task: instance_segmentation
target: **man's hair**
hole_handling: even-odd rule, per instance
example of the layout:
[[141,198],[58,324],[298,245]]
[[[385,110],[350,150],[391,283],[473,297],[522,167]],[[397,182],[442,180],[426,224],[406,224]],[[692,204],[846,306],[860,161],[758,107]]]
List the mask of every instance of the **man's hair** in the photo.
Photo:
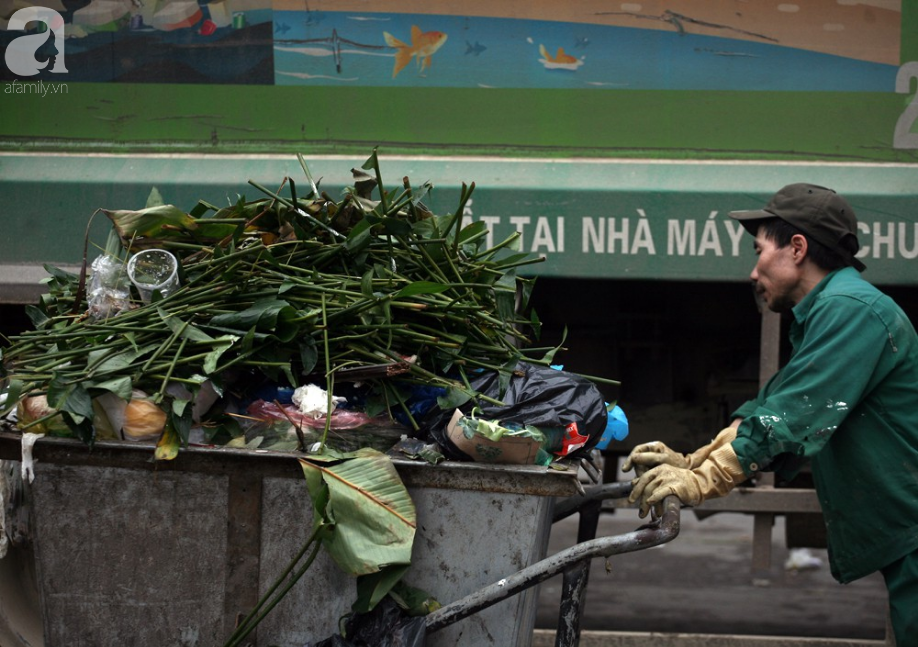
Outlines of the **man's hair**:
[[[773,241],[778,248],[783,248],[790,244],[793,235],[803,235],[808,242],[807,257],[824,270],[833,271],[850,265],[844,256],[824,245],[796,227],[777,217],[765,218],[759,221],[760,230],[765,237]],[[842,241],[841,245],[846,248],[844,251],[852,256],[858,252],[857,240],[849,237]]]

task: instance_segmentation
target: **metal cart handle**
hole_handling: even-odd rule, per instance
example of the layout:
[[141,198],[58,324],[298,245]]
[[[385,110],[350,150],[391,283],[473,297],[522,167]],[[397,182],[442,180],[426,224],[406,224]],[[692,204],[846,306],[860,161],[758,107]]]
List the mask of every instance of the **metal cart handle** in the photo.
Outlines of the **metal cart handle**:
[[[588,569],[590,560],[597,557],[606,557],[646,549],[669,542],[679,534],[681,501],[673,495],[663,501],[664,512],[660,518],[631,532],[613,536],[589,539],[557,553],[433,612],[426,617],[427,634],[432,633],[535,585],[578,566]],[[603,499],[627,497],[631,490],[630,481],[608,484],[588,489],[583,496],[570,497],[557,504],[554,516],[555,521],[591,506],[597,509]],[[579,635],[579,620],[578,616],[575,633]],[[559,627],[559,645],[567,643],[561,642]]]

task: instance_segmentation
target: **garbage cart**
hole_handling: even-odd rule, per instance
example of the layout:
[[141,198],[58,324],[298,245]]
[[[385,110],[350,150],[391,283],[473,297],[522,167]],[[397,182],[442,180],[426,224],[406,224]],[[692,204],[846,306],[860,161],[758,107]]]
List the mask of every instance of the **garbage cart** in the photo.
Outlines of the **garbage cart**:
[[[27,584],[34,565],[34,595],[40,610],[41,642],[23,637],[19,644],[70,647],[108,645],[202,646],[221,645],[239,618],[249,611],[290,561],[310,531],[312,510],[301,468],[289,454],[228,449],[190,448],[170,462],[153,462],[150,445],[98,442],[93,449],[69,439],[39,439],[33,450],[35,479],[12,493],[5,523],[14,539],[13,557],[35,560],[21,571]],[[418,526],[407,583],[428,591],[446,606],[428,618],[428,632],[437,632],[434,645],[529,646],[535,619],[537,583],[597,556],[637,549],[672,539],[672,524],[661,533],[625,539],[584,541],[559,556],[544,558],[557,498],[564,498],[560,514],[568,514],[599,499],[581,496],[576,470],[560,471],[531,466],[507,466],[448,462],[435,465],[407,460],[393,461],[417,508]],[[321,551],[316,563],[250,636],[253,645],[301,646],[332,636],[356,597],[355,581]],[[0,433],[0,458],[17,468],[21,457],[20,436]],[[620,496],[628,492],[618,484],[599,492],[599,496]],[[0,587],[0,609],[9,608],[9,585]]]

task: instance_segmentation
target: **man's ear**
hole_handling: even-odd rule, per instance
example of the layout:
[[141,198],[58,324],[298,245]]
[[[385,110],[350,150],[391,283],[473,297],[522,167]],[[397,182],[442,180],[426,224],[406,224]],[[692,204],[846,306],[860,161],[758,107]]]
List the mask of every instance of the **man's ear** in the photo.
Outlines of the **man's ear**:
[[808,250],[808,242],[805,236],[800,234],[796,234],[791,237],[790,245],[795,263],[800,264],[806,258]]

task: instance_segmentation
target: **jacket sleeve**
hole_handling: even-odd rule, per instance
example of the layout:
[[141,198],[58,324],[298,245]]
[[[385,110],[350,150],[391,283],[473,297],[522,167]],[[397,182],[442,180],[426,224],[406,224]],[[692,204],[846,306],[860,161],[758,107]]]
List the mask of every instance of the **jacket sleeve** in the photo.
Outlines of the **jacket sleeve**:
[[818,453],[877,380],[877,375],[889,370],[884,364],[889,336],[886,327],[870,306],[855,298],[841,294],[818,300],[807,316],[799,343],[788,363],[772,378],[755,399],[742,405],[737,412],[743,419],[733,446],[746,475],[768,468],[778,457],[796,472],[803,459]]

